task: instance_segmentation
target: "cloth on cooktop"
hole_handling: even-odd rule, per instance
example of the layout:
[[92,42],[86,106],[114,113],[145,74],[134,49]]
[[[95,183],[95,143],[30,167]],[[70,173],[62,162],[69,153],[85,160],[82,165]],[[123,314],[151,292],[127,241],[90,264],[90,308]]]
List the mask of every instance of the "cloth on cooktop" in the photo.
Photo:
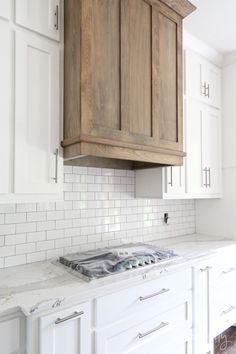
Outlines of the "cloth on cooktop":
[[152,245],[140,243],[130,244],[122,246],[89,251],[67,255],[59,258],[59,262],[72,269],[77,271],[90,278],[100,278],[115,273],[124,271],[133,268],[163,261],[175,257],[179,257],[171,250],[165,249]]

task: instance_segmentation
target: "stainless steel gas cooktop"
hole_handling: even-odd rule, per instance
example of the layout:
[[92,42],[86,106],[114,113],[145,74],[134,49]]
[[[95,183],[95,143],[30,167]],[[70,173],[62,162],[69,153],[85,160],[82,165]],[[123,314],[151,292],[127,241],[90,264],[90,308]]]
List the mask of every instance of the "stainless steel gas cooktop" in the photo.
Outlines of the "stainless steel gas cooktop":
[[126,271],[133,268],[143,267],[144,266],[169,260],[178,257],[172,250],[165,249],[152,245],[140,243],[135,244],[129,244],[122,246],[89,251],[81,253],[76,253],[58,258],[60,263],[78,272],[89,279],[98,279],[109,275]]

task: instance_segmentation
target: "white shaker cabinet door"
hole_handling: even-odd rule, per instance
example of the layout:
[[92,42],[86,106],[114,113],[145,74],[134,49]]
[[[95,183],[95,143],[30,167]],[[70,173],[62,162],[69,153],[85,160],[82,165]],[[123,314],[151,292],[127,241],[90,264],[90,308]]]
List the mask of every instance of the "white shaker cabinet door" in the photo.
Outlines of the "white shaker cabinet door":
[[185,166],[173,166],[165,169],[166,178],[165,180],[166,184],[165,191],[167,193],[168,197],[173,197],[183,196],[185,193]]
[[8,24],[0,19],[0,82],[0,160],[1,164],[0,183],[0,193],[4,194],[9,192],[10,174],[10,147],[11,135],[10,108],[11,72],[12,72],[11,63],[11,33],[9,29]]
[[90,335],[91,330],[90,325],[90,309],[89,304],[82,304],[69,309],[64,310],[41,318],[40,323],[40,354],[91,354],[91,345],[90,347],[91,340]]
[[60,25],[60,0],[15,0],[15,17],[16,23],[32,30],[56,40],[60,40],[60,35],[59,31]]
[[10,0],[0,0],[0,18],[3,17],[1,18],[9,19],[10,17]]
[[25,339],[26,341],[25,332],[25,321],[24,317],[20,314],[15,314],[7,315],[0,318],[0,354],[25,354]]
[[206,107],[203,111],[202,130],[202,140],[203,162],[203,166],[206,166],[206,178],[207,192],[213,194],[221,194],[221,171],[220,136],[220,115],[218,110],[216,109]]
[[55,45],[32,34],[16,33],[16,61],[15,118],[15,193],[49,194],[53,193],[57,193],[61,191],[61,185],[62,159],[59,155],[59,146],[60,138],[59,134],[60,114],[60,104],[59,75],[60,67],[59,48]]

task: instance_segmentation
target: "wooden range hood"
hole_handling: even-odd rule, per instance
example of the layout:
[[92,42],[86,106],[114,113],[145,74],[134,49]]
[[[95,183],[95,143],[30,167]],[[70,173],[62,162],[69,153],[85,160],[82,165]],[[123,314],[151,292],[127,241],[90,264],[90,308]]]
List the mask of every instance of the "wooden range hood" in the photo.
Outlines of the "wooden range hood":
[[122,168],[136,168],[160,165],[181,165],[183,161],[183,122],[182,55],[182,19],[196,9],[188,0],[66,0],[65,5],[65,46],[64,139],[62,143],[65,160],[75,164]]

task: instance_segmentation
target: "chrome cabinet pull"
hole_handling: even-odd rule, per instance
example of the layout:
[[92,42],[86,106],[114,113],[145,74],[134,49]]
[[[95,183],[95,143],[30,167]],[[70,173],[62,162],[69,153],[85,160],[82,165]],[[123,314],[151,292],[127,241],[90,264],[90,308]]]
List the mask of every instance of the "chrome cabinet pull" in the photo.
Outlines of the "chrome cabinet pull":
[[211,170],[212,169],[208,168],[209,178],[209,183],[208,185],[211,189]]
[[158,292],[145,296],[140,296],[139,299],[140,301],[144,301],[149,299],[160,295],[166,293],[170,291],[170,289],[166,288],[164,288]]
[[63,318],[57,318],[57,320],[55,322],[56,325],[67,321],[78,317],[84,314],[84,311],[80,311],[82,312],[74,312],[73,314]]
[[54,20],[54,26],[55,30],[58,30],[59,28],[59,7],[57,4],[55,10],[54,15],[55,22]]
[[208,170],[206,166],[203,170],[205,177],[205,183],[203,184],[207,189],[208,185],[208,179],[207,174]]
[[138,338],[141,339],[161,329],[169,325],[169,323],[167,322],[161,322],[161,324],[157,327],[153,328],[153,329],[148,331],[144,333],[140,333],[138,334]]
[[58,182],[58,163],[59,149],[57,148],[54,154],[55,156],[55,177],[51,178],[55,181],[56,185]]
[[227,274],[231,272],[235,271],[235,268],[231,268],[229,269],[221,272],[224,274]]
[[235,306],[231,306],[226,310],[222,311],[221,315],[223,315],[227,314],[236,309],[236,307]]
[[209,83],[206,87],[206,97],[210,98],[210,85]]
[[207,266],[204,268],[200,268],[201,273],[202,272],[205,272],[210,270],[213,268],[211,266]]
[[207,85],[205,81],[203,85],[202,86],[203,91],[202,89],[201,93],[202,95],[206,96]]
[[170,167],[170,180],[169,184],[172,188],[173,184],[173,169],[174,168]]

